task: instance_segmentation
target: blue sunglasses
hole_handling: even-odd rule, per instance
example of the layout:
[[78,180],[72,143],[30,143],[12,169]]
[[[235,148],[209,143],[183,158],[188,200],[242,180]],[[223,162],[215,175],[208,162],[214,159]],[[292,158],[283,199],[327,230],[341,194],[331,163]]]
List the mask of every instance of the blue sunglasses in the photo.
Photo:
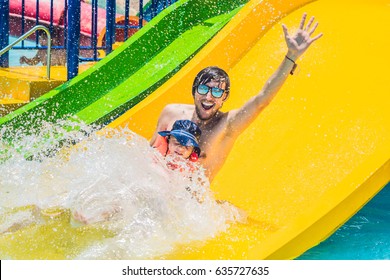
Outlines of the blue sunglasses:
[[198,94],[202,95],[206,95],[211,89],[211,95],[215,98],[220,98],[223,94],[225,91],[226,90],[216,87],[210,87],[204,84],[201,84],[197,86],[197,90]]

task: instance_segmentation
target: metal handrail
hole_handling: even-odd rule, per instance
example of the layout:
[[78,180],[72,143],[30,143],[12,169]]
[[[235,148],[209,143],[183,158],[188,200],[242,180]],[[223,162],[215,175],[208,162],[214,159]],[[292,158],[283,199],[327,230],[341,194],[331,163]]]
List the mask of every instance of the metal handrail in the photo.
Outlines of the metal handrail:
[[50,75],[51,57],[51,37],[50,32],[48,28],[42,25],[37,25],[24,34],[6,47],[1,50],[0,51],[0,56],[12,49],[15,45],[24,40],[37,30],[44,30],[47,35],[48,40],[47,51],[47,79],[50,79]]

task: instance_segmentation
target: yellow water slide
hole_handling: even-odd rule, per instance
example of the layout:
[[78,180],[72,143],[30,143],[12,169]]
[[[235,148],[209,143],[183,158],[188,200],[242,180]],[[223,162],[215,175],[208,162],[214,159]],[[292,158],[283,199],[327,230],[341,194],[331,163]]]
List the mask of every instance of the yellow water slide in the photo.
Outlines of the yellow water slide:
[[285,23],[291,30],[298,25],[303,12],[315,16],[319,23],[318,32],[324,32],[323,38],[313,44],[304,56],[298,61],[299,72],[290,77],[275,99],[248,129],[238,139],[224,166],[210,186],[218,198],[227,200],[245,210],[249,215],[250,223],[233,225],[228,231],[209,241],[185,245],[163,258],[174,259],[283,259],[294,258],[330,235],[378,192],[390,180],[390,85],[389,81],[390,9],[390,0],[377,0],[373,1],[351,0],[289,1],[272,0],[268,1],[250,1],[228,25],[215,37],[178,73],[149,97],[112,123],[111,127],[127,126],[149,139],[155,128],[159,114],[165,105],[171,103],[192,103],[191,88],[193,79],[199,70],[210,65],[217,65],[227,70],[231,78],[231,95],[222,110],[229,110],[240,106],[259,91],[286,54],[286,50],[281,23]]

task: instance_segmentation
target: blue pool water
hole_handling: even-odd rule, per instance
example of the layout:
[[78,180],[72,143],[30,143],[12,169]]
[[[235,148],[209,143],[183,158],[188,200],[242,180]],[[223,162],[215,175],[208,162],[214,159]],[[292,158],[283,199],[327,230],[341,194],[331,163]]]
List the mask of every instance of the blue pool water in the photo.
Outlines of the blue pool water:
[[375,260],[390,259],[390,183],[345,224],[326,240],[315,247],[309,250],[297,259],[304,260]]

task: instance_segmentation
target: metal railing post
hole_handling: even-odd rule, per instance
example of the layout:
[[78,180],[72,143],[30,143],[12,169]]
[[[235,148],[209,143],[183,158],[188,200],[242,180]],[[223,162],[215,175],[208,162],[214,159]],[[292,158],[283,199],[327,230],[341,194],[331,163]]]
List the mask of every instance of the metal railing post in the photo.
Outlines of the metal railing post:
[[112,46],[115,42],[115,26],[116,6],[116,1],[114,0],[106,0],[106,35],[105,39],[106,43],[106,53],[108,54],[113,51],[112,50]]
[[79,68],[79,56],[80,34],[80,20],[81,16],[80,15],[81,7],[80,0],[68,0],[68,8],[67,15],[68,25],[67,48],[67,79],[69,80],[77,76]]
[[139,27],[138,25],[139,29],[142,28],[143,24],[144,13],[143,8],[143,0],[139,0]]
[[[9,41],[9,0],[0,0],[0,49],[4,48],[8,45]],[[9,67],[9,53],[7,52],[0,56],[0,67]]]
[[98,58],[97,45],[98,33],[97,29],[98,15],[98,0],[92,0],[92,19],[91,23],[92,37],[91,44],[93,51],[93,59],[96,61]]
[[[26,21],[25,16],[25,0],[22,0],[22,5],[21,9],[22,7],[21,14],[22,12],[21,19],[21,34],[25,34],[25,25]],[[25,46],[24,41],[22,41],[21,44],[22,48],[26,47]]]
[[130,15],[130,1],[128,0],[125,3],[125,12],[124,33],[124,40],[125,42],[128,38],[128,32],[130,23],[129,19]]

